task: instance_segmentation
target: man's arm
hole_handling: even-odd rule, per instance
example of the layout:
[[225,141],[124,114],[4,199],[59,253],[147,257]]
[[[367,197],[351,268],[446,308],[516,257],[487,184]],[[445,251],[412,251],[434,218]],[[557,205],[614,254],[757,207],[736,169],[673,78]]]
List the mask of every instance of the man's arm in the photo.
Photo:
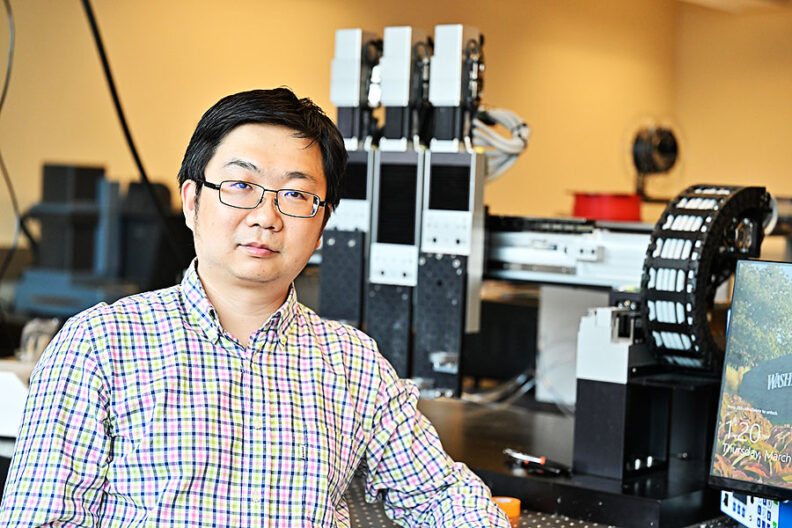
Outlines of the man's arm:
[[110,445],[104,430],[107,405],[107,394],[103,378],[93,356],[92,338],[86,327],[84,317],[78,316],[67,323],[44,352],[34,371],[0,511],[0,526],[29,527],[53,524],[74,527],[98,526],[103,485]]
[[366,486],[368,502],[374,502],[381,492],[384,496],[386,514],[402,526],[438,527],[457,526],[508,528],[509,522],[505,515],[491,499],[490,492],[480,479],[463,464],[454,462],[444,451],[434,428],[417,409],[418,392],[414,385],[400,381],[385,360],[380,360],[382,384],[379,392],[371,439],[366,452],[369,475]]

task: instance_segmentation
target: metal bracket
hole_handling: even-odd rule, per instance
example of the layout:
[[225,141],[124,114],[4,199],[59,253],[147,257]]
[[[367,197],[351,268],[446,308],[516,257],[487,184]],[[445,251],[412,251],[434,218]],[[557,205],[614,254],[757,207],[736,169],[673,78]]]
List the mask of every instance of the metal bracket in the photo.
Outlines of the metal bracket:
[[442,373],[457,374],[459,365],[459,354],[440,351],[429,354],[429,359],[432,364],[434,371]]

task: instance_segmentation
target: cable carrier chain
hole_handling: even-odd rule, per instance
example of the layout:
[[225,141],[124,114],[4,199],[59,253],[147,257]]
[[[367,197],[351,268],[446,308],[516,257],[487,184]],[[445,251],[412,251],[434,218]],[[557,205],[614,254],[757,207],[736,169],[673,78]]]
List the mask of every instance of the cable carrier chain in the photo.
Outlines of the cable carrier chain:
[[642,316],[646,337],[658,357],[664,362],[694,369],[718,371],[722,367],[723,350],[714,338],[709,319],[709,311],[713,306],[716,290],[733,274],[738,260],[758,257],[764,235],[763,222],[771,213],[771,198],[765,188],[709,185],[693,185],[671,200],[652,232],[644,263],[642,285]]

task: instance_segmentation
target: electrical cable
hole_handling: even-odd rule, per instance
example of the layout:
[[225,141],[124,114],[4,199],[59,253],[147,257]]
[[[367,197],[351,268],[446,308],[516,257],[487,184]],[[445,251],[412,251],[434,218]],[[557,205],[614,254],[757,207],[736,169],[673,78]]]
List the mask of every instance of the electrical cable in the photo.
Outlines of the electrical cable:
[[15,39],[15,28],[13,16],[9,0],[3,0],[7,15],[9,27],[9,45],[7,65],[2,92],[0,96],[0,113],[2,110],[7,94],[10,81],[10,76],[12,67]]
[[531,378],[518,388],[514,393],[503,400],[503,403],[508,406],[512,405],[520,399],[531,390],[535,387],[536,383],[536,378]]
[[[0,284],[9,267],[18,244],[19,234],[23,221],[15,191],[2,156],[2,152],[0,152],[0,173],[2,173],[9,195],[16,222],[14,236],[10,247],[0,268]],[[12,68],[15,39],[15,28],[12,10],[11,11],[10,0],[3,0],[4,5],[7,15],[9,30],[9,39],[7,63],[2,92],[0,95],[0,114],[6,100]],[[0,318],[2,318],[2,312],[0,312]]]
[[83,0],[82,3],[89,22],[105,76],[122,129],[127,143],[136,165],[140,174],[140,179],[148,191],[173,253],[180,262],[187,262],[187,258],[178,244],[170,226],[165,212],[149,179],[135,145],[123,111],[112,75],[97,23],[89,0]]
[[567,364],[572,360],[572,356],[567,356],[543,368],[543,377],[538,377],[532,367],[527,369],[516,376],[491,389],[477,392],[462,392],[460,399],[467,402],[483,405],[490,409],[508,409],[513,410],[517,408],[513,405],[540,383],[547,390],[554,399],[551,403],[566,417],[574,417],[575,405],[562,402],[563,398],[548,380],[547,373]]
[[[486,152],[486,183],[493,181],[507,171],[516,161],[519,155],[526,150],[531,133],[530,127],[518,116],[510,111],[502,109],[489,109],[478,113],[472,122],[473,145],[489,148]],[[511,132],[511,137],[507,138],[494,131],[491,127],[499,123]]]
[[[15,191],[0,151],[0,171],[7,187],[16,221],[12,243],[0,268],[0,284],[9,267],[18,244],[20,231],[25,229],[26,235],[30,236],[24,226]],[[2,92],[0,96],[0,113],[7,96],[12,68],[15,43],[15,27],[13,15],[9,0],[2,0],[6,11],[9,29],[9,39],[7,63]],[[3,323],[6,319],[5,310],[0,302],[0,330],[3,334],[4,340],[10,343],[14,342]]]
[[477,403],[494,403],[508,398],[515,392],[520,390],[520,388],[531,381],[534,373],[533,367],[529,367],[524,371],[493,388],[488,390],[473,392],[463,392],[460,397],[461,400]]
[[[13,235],[11,244],[7,253],[0,268],[0,284],[3,277],[7,271],[9,267],[15,253],[19,240],[21,222],[17,221],[15,224],[14,234]],[[0,320],[2,320],[2,314],[0,314]]]
[[[569,352],[558,357],[553,357],[554,361],[549,361],[543,365],[539,373],[535,378],[536,386],[540,386],[547,391],[552,399],[551,403],[566,417],[573,417],[576,405],[564,402],[564,396],[559,392],[548,374],[562,367],[572,365],[574,367],[576,360],[576,352]],[[550,343],[545,342],[543,349],[545,354],[554,347],[564,341],[560,339]]]

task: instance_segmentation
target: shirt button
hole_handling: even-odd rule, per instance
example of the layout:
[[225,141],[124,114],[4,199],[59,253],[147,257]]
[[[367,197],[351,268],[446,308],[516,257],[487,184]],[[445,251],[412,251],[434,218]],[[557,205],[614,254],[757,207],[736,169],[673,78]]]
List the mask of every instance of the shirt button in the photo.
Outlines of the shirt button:
[[264,425],[263,420],[260,418],[254,418],[252,421],[252,425],[254,429],[263,429]]

